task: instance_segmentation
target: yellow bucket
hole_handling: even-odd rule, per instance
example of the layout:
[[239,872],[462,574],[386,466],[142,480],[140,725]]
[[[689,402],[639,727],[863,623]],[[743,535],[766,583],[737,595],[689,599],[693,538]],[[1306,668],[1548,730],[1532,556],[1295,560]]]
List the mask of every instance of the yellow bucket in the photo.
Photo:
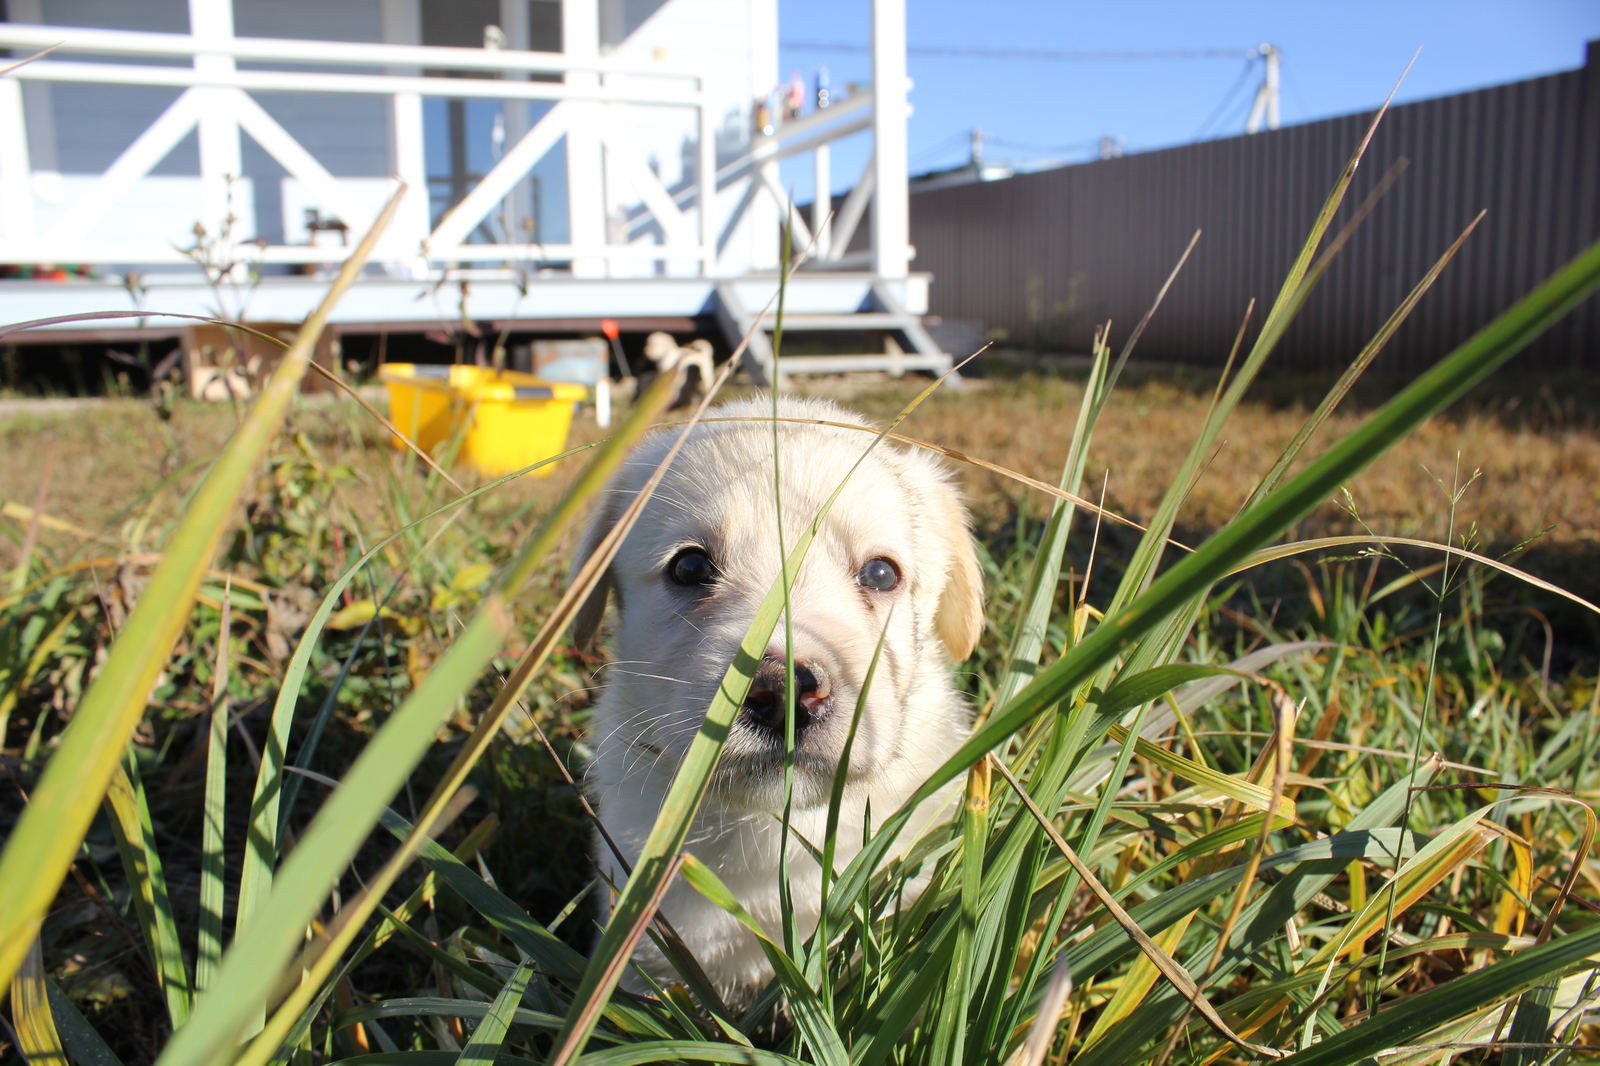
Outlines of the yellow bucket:
[[[458,459],[485,476],[498,477],[548,459],[565,449],[574,403],[587,397],[587,389],[581,385],[547,381],[528,374],[465,365],[443,366],[387,363],[379,374],[388,389],[391,420],[402,433],[431,455],[457,432],[462,433]],[[532,472],[540,477],[549,474],[553,465]]]

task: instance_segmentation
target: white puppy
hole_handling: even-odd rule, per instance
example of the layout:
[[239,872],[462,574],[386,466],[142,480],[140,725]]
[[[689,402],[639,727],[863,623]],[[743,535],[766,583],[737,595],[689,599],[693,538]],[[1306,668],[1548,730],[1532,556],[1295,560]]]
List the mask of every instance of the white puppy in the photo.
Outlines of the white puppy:
[[[886,626],[882,653],[851,754],[837,843],[840,868],[859,850],[868,805],[880,824],[962,743],[969,730],[970,711],[952,684],[950,660],[968,657],[983,627],[981,576],[964,509],[937,460],[882,442],[862,464],[832,507],[793,582],[791,600],[797,699],[793,831],[822,847],[830,792],[865,675]],[[720,405],[708,417],[768,419],[704,424],[695,429],[574,624],[580,646],[592,640],[612,590],[619,605],[613,655],[596,708],[590,786],[601,820],[632,865],[650,831],[672,778],[781,563],[774,493],[770,398]],[[715,871],[770,934],[781,940],[778,870],[783,795],[785,630],[781,619],[689,837],[688,850]],[[779,421],[783,532],[790,549],[873,439],[867,432]],[[754,935],[679,879],[661,907],[728,1002],[745,1004],[772,976]],[[679,431],[668,428],[646,439],[617,475],[584,537],[575,566],[582,564],[658,464]],[[789,854],[793,899],[803,936],[817,922],[820,869],[791,834]],[[784,399],[779,417],[865,424],[859,417],[825,401]],[[647,940],[635,958],[653,978],[676,982],[667,960]],[[595,858],[615,884],[627,876],[602,842]],[[919,824],[948,811],[948,802],[925,803]]]

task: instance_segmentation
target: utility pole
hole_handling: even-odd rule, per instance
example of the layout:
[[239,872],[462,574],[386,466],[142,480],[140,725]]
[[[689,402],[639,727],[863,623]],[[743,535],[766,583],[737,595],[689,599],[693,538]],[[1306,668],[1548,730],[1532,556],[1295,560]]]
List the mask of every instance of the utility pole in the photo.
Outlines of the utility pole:
[[1281,51],[1269,43],[1262,43],[1255,51],[1264,60],[1264,76],[1247,121],[1246,132],[1252,134],[1260,131],[1265,116],[1267,128],[1273,130],[1280,128],[1280,93]]
[[974,128],[970,132],[970,165],[976,174],[981,171],[983,156],[983,145],[984,141],[982,129]]

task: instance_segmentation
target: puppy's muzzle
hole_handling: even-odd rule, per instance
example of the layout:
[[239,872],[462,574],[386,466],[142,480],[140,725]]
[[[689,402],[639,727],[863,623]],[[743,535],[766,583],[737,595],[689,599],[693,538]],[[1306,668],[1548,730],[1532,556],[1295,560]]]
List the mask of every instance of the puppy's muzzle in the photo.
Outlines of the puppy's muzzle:
[[[741,710],[742,721],[772,736],[781,744],[784,736],[784,719],[786,707],[785,688],[786,671],[784,657],[768,654],[759,666]],[[832,714],[835,704],[832,683],[826,666],[818,660],[796,660],[793,665],[797,692],[795,702],[795,734],[797,738],[809,727],[823,721]]]

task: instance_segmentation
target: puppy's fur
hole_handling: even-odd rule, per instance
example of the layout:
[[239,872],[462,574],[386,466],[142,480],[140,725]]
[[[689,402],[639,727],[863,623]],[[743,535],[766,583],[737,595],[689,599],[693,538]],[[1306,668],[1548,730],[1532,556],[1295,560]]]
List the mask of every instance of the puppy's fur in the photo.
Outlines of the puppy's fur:
[[[983,623],[981,577],[964,510],[941,466],[924,452],[902,450],[885,441],[856,470],[825,519],[791,588],[793,651],[810,715],[796,742],[793,831],[822,847],[830,791],[864,678],[881,633],[888,632],[851,755],[838,835],[839,866],[858,852],[868,806],[880,824],[961,744],[969,730],[970,711],[951,683],[951,661],[969,656]],[[619,605],[613,652],[596,709],[590,786],[600,818],[632,865],[650,831],[668,787],[734,654],[781,565],[774,492],[770,398],[721,405],[708,416],[767,420],[702,424],[695,429],[573,626],[581,646],[593,638],[611,591]],[[692,828],[687,848],[716,872],[771,935],[781,938],[778,870],[783,792],[782,671],[785,631],[781,620],[769,645],[767,680],[779,679],[764,708],[748,700],[731,732],[706,801]],[[779,421],[784,547],[790,549],[873,439],[865,432]],[[772,976],[754,935],[679,880],[666,894],[663,910],[729,1003],[745,1004]],[[646,439],[616,476],[583,539],[575,566],[581,566],[658,464],[679,431],[669,428]],[[793,897],[803,936],[816,927],[820,870],[792,834],[789,855]],[[784,399],[779,417],[865,424],[859,417],[825,401]],[[709,584],[684,586],[671,578],[675,558],[702,548],[716,570]],[[858,576],[873,559],[887,559],[899,572],[899,585],[887,591],[863,585]],[[648,941],[635,957],[652,978],[673,980],[671,967]],[[603,842],[595,858],[615,884],[626,877]],[[919,812],[919,824],[942,815],[949,805],[936,797]],[[813,671],[821,687],[803,687]]]

